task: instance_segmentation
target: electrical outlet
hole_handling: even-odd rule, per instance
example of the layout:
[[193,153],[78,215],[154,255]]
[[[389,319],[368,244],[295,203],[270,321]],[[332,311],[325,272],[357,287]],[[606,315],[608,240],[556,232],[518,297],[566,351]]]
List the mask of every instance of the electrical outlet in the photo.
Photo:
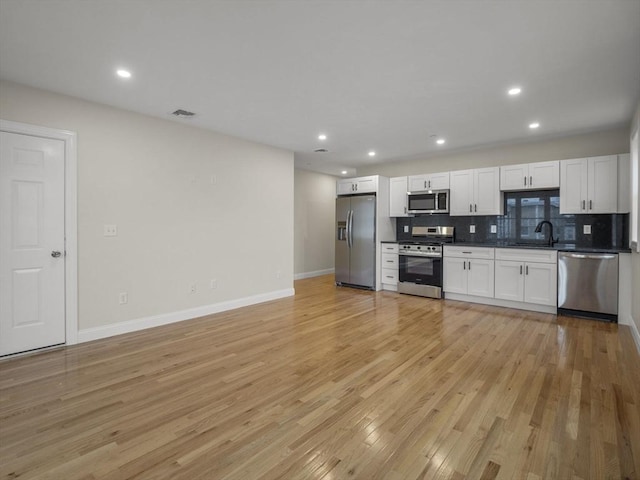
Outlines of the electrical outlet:
[[280,279],[282,276],[282,272],[279,270],[277,270],[276,274],[276,278]]
[[591,225],[583,225],[583,234],[588,235],[590,235],[592,233],[591,229]]
[[104,236],[117,236],[117,226],[115,225],[106,225],[106,223],[103,227],[103,232]]
[[406,233],[410,232],[409,231],[409,226],[407,225],[406,224],[403,228],[403,232]]
[[127,304],[128,302],[128,294],[125,292],[123,292],[119,294],[119,303],[120,305]]
[[474,233],[476,232],[475,227],[475,225],[470,225],[469,231],[470,233]]
[[210,282],[210,288],[213,289],[217,289],[218,285],[217,279],[212,279]]
[[491,225],[490,228],[490,233],[494,234],[497,233],[497,226],[495,225]]
[[190,283],[190,294],[193,294],[197,293],[197,285],[196,283],[192,283],[191,285]]

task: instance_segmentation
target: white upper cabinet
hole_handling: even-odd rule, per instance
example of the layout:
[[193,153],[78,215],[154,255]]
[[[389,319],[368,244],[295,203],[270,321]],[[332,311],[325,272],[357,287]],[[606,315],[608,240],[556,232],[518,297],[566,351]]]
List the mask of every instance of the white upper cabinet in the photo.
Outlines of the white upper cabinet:
[[530,189],[550,189],[559,188],[560,184],[560,161],[544,162],[504,166],[500,167],[500,189],[503,191],[516,191]]
[[408,176],[408,191],[412,192],[430,190],[445,190],[450,188],[450,172],[438,173]]
[[461,170],[459,171],[454,171],[450,173],[450,216],[473,215],[473,170]]
[[450,215],[454,216],[471,215],[501,215],[503,211],[503,196],[500,190],[500,167],[491,167],[482,169],[455,171],[450,173],[450,185],[451,189],[450,200]]
[[347,179],[341,179],[337,181],[337,195],[346,195],[362,193],[376,193],[378,188],[378,176],[376,175],[371,176]]
[[619,167],[618,155],[612,155],[590,158],[565,160],[561,161],[560,210],[560,214],[603,213],[624,213],[626,202],[621,193],[626,192],[624,188],[618,189]]
[[390,179],[390,210],[389,217],[408,217],[407,208],[407,176],[403,177],[395,177]]

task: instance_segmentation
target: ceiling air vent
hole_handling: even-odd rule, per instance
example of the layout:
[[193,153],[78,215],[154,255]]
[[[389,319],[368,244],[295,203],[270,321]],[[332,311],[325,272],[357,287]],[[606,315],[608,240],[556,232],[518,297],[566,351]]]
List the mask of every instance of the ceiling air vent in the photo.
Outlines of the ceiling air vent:
[[179,117],[191,117],[195,115],[195,113],[181,109],[175,110],[177,111],[172,112],[172,115]]
[[328,151],[329,150],[322,148],[320,148],[313,151],[316,153],[327,153]]

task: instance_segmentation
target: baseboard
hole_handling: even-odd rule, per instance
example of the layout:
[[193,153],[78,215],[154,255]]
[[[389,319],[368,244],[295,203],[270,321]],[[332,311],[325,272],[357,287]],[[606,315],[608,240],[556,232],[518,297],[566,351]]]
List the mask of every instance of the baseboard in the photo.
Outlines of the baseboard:
[[295,290],[292,288],[269,292],[252,296],[184,310],[116,323],[115,324],[83,329],[78,332],[78,343],[101,339],[113,336],[169,324],[248,306],[294,295]]
[[450,300],[455,300],[494,306],[511,308],[515,309],[531,311],[543,313],[556,314],[557,306],[551,306],[528,303],[497,299],[490,297],[484,297],[469,295],[450,293],[445,293],[445,299]]
[[628,325],[631,331],[633,339],[634,339],[639,355],[640,353],[640,333],[637,326],[636,322],[632,320],[629,325]]
[[294,275],[294,280],[298,280],[303,279],[315,277],[323,275],[331,274],[335,272],[335,268],[331,268],[331,269],[320,270],[308,272],[300,273]]

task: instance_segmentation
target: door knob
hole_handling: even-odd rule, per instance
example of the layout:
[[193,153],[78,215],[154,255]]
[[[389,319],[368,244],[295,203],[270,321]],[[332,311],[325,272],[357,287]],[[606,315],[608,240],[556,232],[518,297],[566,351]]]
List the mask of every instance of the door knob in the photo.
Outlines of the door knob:
[[61,252],[59,251],[53,251],[52,250],[51,255],[53,258],[57,258],[61,256]]

